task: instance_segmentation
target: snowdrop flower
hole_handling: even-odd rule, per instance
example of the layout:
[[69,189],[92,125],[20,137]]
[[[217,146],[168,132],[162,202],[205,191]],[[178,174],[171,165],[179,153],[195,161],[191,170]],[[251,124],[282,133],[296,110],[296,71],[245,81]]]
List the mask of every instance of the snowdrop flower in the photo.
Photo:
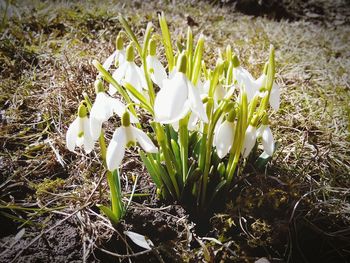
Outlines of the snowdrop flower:
[[156,84],[161,88],[162,88],[163,80],[167,79],[167,75],[166,71],[164,67],[156,56],[156,43],[152,38],[149,43],[149,54],[146,59],[146,61],[148,68],[152,81]]
[[108,72],[112,64],[116,61],[118,62],[118,65],[122,65],[125,61],[126,57],[126,52],[123,46],[123,40],[120,34],[119,34],[116,40],[116,49],[106,60],[103,64],[103,68]]
[[142,147],[144,151],[151,153],[157,153],[158,151],[157,147],[153,143],[151,139],[141,130],[137,128],[130,125],[130,116],[128,112],[124,112],[122,119],[122,126],[116,129],[114,133],[111,141],[107,149],[106,159],[108,170],[112,171],[116,169],[120,166],[121,162],[124,157],[125,153],[125,148],[138,142],[141,147]]
[[221,123],[215,133],[214,137],[214,141],[213,143],[216,148],[217,152],[218,155],[220,159],[224,158],[227,155],[231,148],[234,140],[235,128],[234,123],[233,121],[225,120],[225,121]]
[[[101,133],[102,126],[103,122],[107,121],[110,117],[116,114],[121,118],[125,110],[125,105],[117,99],[111,97],[104,92],[104,88],[102,82],[99,80],[95,80],[95,87],[97,95],[94,103],[91,109],[90,114],[90,125],[91,135],[93,140],[97,140]],[[137,118],[131,114],[131,122],[136,123],[138,122]]]
[[270,156],[272,156],[274,152],[275,146],[273,135],[269,126],[265,124],[262,124],[260,128],[259,128],[257,132],[257,136],[262,138],[262,142],[264,150],[264,152]]
[[247,158],[255,145],[257,136],[256,127],[255,125],[250,124],[247,129],[246,128],[244,143],[241,152],[244,158]]
[[[270,93],[269,102],[271,106],[274,110],[278,110],[280,106],[280,87],[274,82]],[[264,72],[255,82],[258,89],[265,88],[264,86],[266,81],[267,76]],[[265,93],[261,93],[262,96],[266,95]]]
[[245,88],[247,95],[248,101],[251,101],[258,90],[257,85],[254,78],[247,70],[240,66],[237,56],[233,56],[233,66],[234,64],[233,72],[233,76],[237,83],[240,88]]
[[186,70],[186,57],[183,53],[178,59],[178,70],[175,74],[172,79],[166,80],[163,81],[163,87],[158,93],[155,100],[154,108],[156,119],[159,123],[168,124],[173,123],[181,119],[186,116],[190,109],[196,115],[204,122],[209,122],[202,102],[200,96],[199,92],[187,78],[185,74]]
[[66,143],[67,147],[70,151],[74,151],[74,150],[76,146],[80,147],[83,146],[86,153],[90,153],[92,150],[94,146],[94,141],[91,136],[89,121],[89,119],[87,115],[87,111],[86,107],[82,104],[81,103],[78,109],[78,117],[72,122],[67,131],[66,136]]
[[[123,85],[127,83],[131,84],[135,89],[142,93],[143,87],[147,89],[147,85],[144,74],[141,68],[136,65],[134,61],[134,53],[133,46],[129,45],[126,50],[126,59],[124,63],[119,66],[114,72],[112,76],[117,82],[118,84]],[[110,95],[114,95],[116,93],[116,89],[114,88],[112,84],[110,84],[109,87],[109,93]],[[132,95],[131,98],[135,99]]]
[[[224,86],[219,83],[218,83],[215,89],[214,94],[214,98],[215,106],[217,106],[219,101],[223,99],[227,93],[225,88],[224,87]],[[200,81],[199,80],[197,86],[200,92],[202,100],[205,97],[207,97],[209,92],[210,86],[210,80],[208,79],[203,83]]]

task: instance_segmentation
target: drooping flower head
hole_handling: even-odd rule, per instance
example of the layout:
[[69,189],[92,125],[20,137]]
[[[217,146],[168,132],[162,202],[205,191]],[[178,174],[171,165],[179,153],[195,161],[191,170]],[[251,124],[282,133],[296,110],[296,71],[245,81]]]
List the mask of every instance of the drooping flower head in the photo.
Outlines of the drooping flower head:
[[78,115],[76,119],[72,122],[67,131],[66,136],[66,143],[67,147],[70,151],[74,151],[74,150],[76,146],[80,147],[84,146],[83,147],[86,153],[90,153],[92,150],[94,146],[94,140],[93,140],[91,135],[89,119],[87,115],[87,110],[84,104],[82,103],[81,103],[78,109]]
[[[109,96],[105,91],[101,80],[95,80],[95,86],[96,98],[94,103],[92,106],[90,113],[90,126],[92,138],[95,140],[97,140],[101,133],[102,124],[115,114],[116,114],[121,118],[126,108],[124,104],[117,99]],[[138,122],[137,118],[132,114],[130,117],[132,123],[136,123]]]
[[178,59],[178,66],[176,71],[171,79],[163,81],[163,88],[158,93],[155,100],[154,108],[156,119],[159,122],[165,124],[173,123],[178,121],[187,115],[190,109],[196,115],[204,122],[208,122],[208,120],[199,92],[188,79],[185,74],[186,72],[186,55],[182,53]]
[[144,151],[151,153],[157,153],[158,151],[157,147],[153,143],[151,139],[141,130],[135,127],[130,124],[130,117],[129,112],[125,111],[122,117],[122,126],[116,129],[113,135],[112,139],[107,149],[106,159],[108,170],[112,171],[116,169],[120,166],[121,162],[124,157],[125,153],[125,148],[137,143],[141,146]]
[[156,84],[161,88],[162,88],[163,84],[163,80],[167,79],[167,75],[166,71],[164,67],[159,60],[156,55],[156,43],[154,39],[151,39],[149,43],[149,54],[146,59],[147,65],[148,67],[148,71],[150,74],[152,81]]
[[214,139],[213,143],[216,148],[218,156],[221,159],[225,157],[229,152],[231,148],[234,141],[235,129],[234,121],[235,115],[235,111],[231,110],[225,121],[221,123],[215,131]]
[[126,52],[124,48],[124,44],[123,39],[120,32],[117,37],[116,40],[116,49],[106,60],[103,64],[103,68],[108,72],[112,64],[114,64],[117,66],[121,65],[125,62],[126,56]]
[[[126,58],[125,62],[118,67],[114,72],[112,76],[117,82],[117,83],[121,85],[125,85],[125,83],[128,83],[132,85],[135,89],[142,93],[143,89],[143,88],[147,89],[147,85],[143,70],[135,64],[134,59],[134,50],[132,44],[129,44],[126,50]],[[110,84],[109,89],[109,94],[113,95],[117,92],[116,91],[112,84]],[[137,100],[132,96],[130,97],[134,100]]]
[[[280,89],[279,85],[274,82],[273,83],[270,93],[269,102],[271,106],[274,110],[278,110],[280,106]],[[256,86],[260,92],[260,93],[262,96],[266,96],[267,94],[266,86],[267,72],[267,63],[266,65],[263,73],[255,82]]]
[[257,131],[257,137],[261,137],[262,139],[262,143],[264,151],[264,152],[270,156],[272,156],[274,152],[275,148],[275,143],[272,132],[268,124],[268,118],[266,114],[263,119],[262,124]]
[[252,100],[255,94],[258,90],[257,89],[257,85],[253,76],[245,69],[241,66],[240,65],[239,61],[237,56],[234,56],[232,61],[233,63],[233,77],[235,81],[235,82],[239,87],[240,89],[245,88],[247,94],[248,102]]

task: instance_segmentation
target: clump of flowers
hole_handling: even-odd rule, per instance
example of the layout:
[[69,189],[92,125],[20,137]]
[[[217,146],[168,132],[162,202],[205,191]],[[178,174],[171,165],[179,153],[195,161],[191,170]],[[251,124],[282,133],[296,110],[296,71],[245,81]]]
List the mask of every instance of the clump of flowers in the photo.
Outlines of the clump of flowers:
[[[126,21],[121,16],[120,21],[125,30],[118,35],[116,43],[116,50],[102,65],[97,61],[92,62],[99,72],[95,84],[96,98],[93,104],[86,95],[78,110],[78,116],[70,126],[67,132],[67,146],[69,150],[83,146],[87,154],[93,150],[95,141],[99,141],[102,162],[107,171],[107,177],[111,193],[111,207],[100,206],[104,213],[115,223],[125,214],[126,207],[122,200],[122,194],[118,169],[123,161],[126,148],[138,145],[140,156],[158,190],[159,197],[183,201],[184,197],[202,210],[209,208],[218,193],[230,190],[233,178],[244,164],[259,140],[263,143],[264,155],[271,156],[275,149],[274,139],[269,125],[270,106],[273,110],[278,110],[280,101],[280,91],[274,80],[275,70],[274,49],[271,45],[269,59],[260,78],[256,79],[242,66],[229,45],[224,54],[220,53],[214,69],[207,68],[203,58],[204,48],[204,36],[199,36],[195,45],[191,29],[188,28],[187,37],[184,43],[178,43],[176,51],[173,45],[165,18],[163,14],[158,17],[162,36],[153,34],[153,24],[148,24],[141,44]],[[120,116],[121,126],[116,129],[106,148],[103,124],[114,115]],[[162,44],[165,52],[166,64],[162,64],[159,55],[159,44]],[[141,112],[147,116],[149,123],[139,123]],[[130,42],[125,45],[126,37]]]

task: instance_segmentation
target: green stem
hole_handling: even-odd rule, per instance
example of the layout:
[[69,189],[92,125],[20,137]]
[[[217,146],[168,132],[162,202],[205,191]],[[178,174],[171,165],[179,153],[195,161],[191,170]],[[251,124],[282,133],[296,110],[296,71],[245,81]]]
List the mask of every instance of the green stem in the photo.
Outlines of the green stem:
[[180,198],[180,193],[178,185],[176,178],[176,171],[174,167],[175,163],[172,162],[172,160],[169,149],[167,145],[166,139],[166,135],[163,129],[159,123],[156,123],[156,129],[157,139],[160,146],[163,152],[165,163],[173,185],[178,199]]
[[107,167],[106,158],[106,144],[104,136],[104,132],[102,130],[101,133],[99,137],[99,141],[101,156],[103,164],[105,168]]
[[[113,86],[122,96],[125,100],[127,104],[132,104],[132,102],[128,94],[117,82],[108,71],[107,72],[99,62],[95,60],[94,62],[93,60],[93,64],[98,70],[102,75],[107,82],[113,85]],[[131,113],[135,116],[137,116],[136,110],[135,109],[133,105],[131,105],[130,108]],[[141,124],[139,123],[138,123],[135,125],[139,128],[141,128]]]
[[172,44],[169,30],[163,11],[162,14],[158,16],[159,18],[159,23],[161,28],[163,44],[164,45],[167,61],[168,61],[169,73],[172,72],[173,69],[175,65],[174,60],[174,58]]
[[148,92],[151,106],[153,107],[154,103],[155,95],[154,86],[153,88],[153,83],[148,72],[147,57],[147,52],[148,46],[151,36],[151,34],[153,30],[152,23],[148,23],[147,26],[145,33],[145,36],[143,45],[142,54],[141,53],[143,68],[144,72],[148,88]]
[[188,116],[179,121],[179,131],[180,151],[182,166],[182,175],[183,183],[185,184],[187,178],[188,168]]
[[116,185],[115,185],[113,173],[109,171],[107,171],[107,179],[110,189],[111,195],[112,211],[115,216],[119,219],[121,216],[121,212],[119,208],[120,207],[118,203],[118,194],[116,189]]
[[238,119],[237,127],[236,131],[234,144],[231,150],[229,160],[226,171],[227,185],[229,188],[232,181],[234,172],[235,172],[239,159],[241,151],[244,142],[245,132],[247,127],[248,119],[247,121],[248,115],[247,96],[244,90],[241,94],[241,104],[240,115]]

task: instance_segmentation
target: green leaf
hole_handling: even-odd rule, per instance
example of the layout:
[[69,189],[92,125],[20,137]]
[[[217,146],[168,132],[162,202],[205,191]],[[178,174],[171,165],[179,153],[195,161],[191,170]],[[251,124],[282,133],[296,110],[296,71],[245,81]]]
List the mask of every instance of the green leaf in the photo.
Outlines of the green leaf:
[[119,219],[112,211],[111,209],[103,205],[97,205],[100,210],[105,214],[112,223],[113,224],[118,224],[120,220]]
[[142,50],[140,45],[137,39],[137,38],[131,29],[130,25],[127,22],[120,14],[119,19],[120,22],[124,28],[126,32],[130,38],[135,44],[138,51],[141,57],[142,53]]
[[257,169],[262,170],[266,167],[267,163],[273,158],[264,152],[257,158],[257,159],[254,164],[254,165]]
[[142,106],[153,115],[154,115],[154,113],[152,107],[148,102],[146,98],[137,90],[129,83],[125,82],[125,84],[124,85],[127,90],[140,101],[141,105]]
[[163,12],[160,16],[159,14],[159,23],[161,28],[163,44],[165,49],[166,56],[168,63],[169,68],[169,72],[171,72],[173,70],[174,66],[174,57],[173,52],[172,43],[168,26]]
[[144,152],[140,151],[139,153],[144,164],[145,164],[146,168],[150,175],[153,181],[159,189],[160,188],[164,185],[163,184],[160,178],[159,178],[157,173],[152,163],[148,158]]

